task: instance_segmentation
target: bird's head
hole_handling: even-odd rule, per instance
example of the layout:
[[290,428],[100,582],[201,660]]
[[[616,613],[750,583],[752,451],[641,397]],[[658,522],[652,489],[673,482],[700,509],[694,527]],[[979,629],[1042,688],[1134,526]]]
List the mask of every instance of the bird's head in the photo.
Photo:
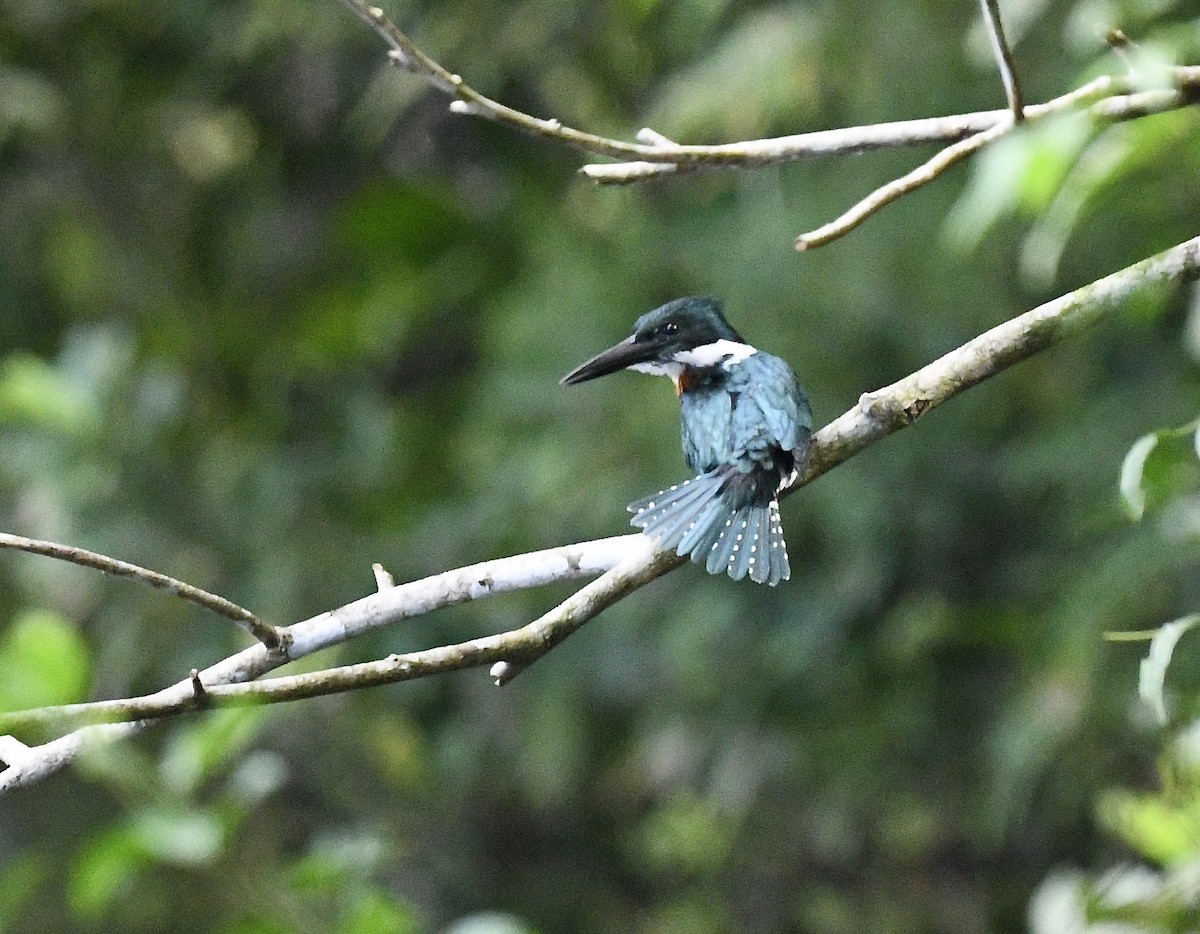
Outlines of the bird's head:
[[[726,355],[722,341],[738,346],[745,346],[740,336],[724,319],[722,302],[712,297],[685,297],[666,303],[638,319],[629,337],[585,362],[562,378],[563,385],[572,385],[625,369],[675,376],[684,366],[703,366],[718,363]],[[718,353],[710,360],[703,348],[718,348]]]

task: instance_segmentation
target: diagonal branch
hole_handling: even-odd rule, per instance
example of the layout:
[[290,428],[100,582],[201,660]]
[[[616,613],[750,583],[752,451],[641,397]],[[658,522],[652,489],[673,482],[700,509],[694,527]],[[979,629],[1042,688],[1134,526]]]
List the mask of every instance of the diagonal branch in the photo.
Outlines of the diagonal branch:
[[486,118],[532,135],[554,139],[588,152],[622,158],[645,155],[654,151],[654,147],[627,143],[598,136],[565,126],[555,119],[540,119],[506,106],[483,95],[427,55],[389,19],[381,8],[367,4],[364,0],[341,0],[341,2],[368,23],[390,46],[389,58],[394,65],[422,78],[436,89],[455,98],[449,108],[455,113]]
[[[683,563],[684,559],[658,549],[643,535],[630,535],[481,564],[388,589],[285,630],[295,657],[446,604],[570,576],[602,575],[536,621],[510,632],[357,665],[245,684],[274,666],[263,646],[252,647],[149,697],[10,713],[0,719],[2,729],[133,718],[139,721],[90,725],[40,747],[28,747],[11,738],[0,737],[0,754],[11,766],[0,774],[0,793],[42,779],[70,762],[86,742],[131,735],[155,718],[206,708],[292,700],[489,665],[500,684],[545,654],[605,608]],[[809,465],[781,495],[787,495],[963,391],[1102,320],[1142,291],[1200,279],[1200,236],[1004,322],[890,386],[862,396],[856,405],[815,435]],[[536,573],[516,573],[520,567],[538,569]]]
[[[612,570],[647,546],[643,535],[629,534],[483,562],[384,589],[352,603],[281,630],[288,643],[288,657],[259,645],[251,646],[196,674],[206,693],[215,685],[253,680],[285,663],[385,626],[441,608],[489,596],[560,581],[587,579]],[[70,763],[87,743],[113,740],[136,733],[148,724],[143,720],[89,726],[35,748],[24,748],[9,742],[0,747],[0,757],[10,768],[0,772],[0,792],[41,780]],[[196,708],[195,679],[189,677],[151,696],[158,702],[174,703],[188,709]],[[604,595],[594,595],[598,605],[576,607],[574,613],[599,612]],[[30,723],[53,723],[54,716],[31,717]],[[3,714],[6,719],[18,717],[19,713]]]
[[940,151],[932,158],[907,174],[882,186],[834,220],[810,232],[800,235],[795,242],[795,249],[802,252],[828,243],[848,233],[880,210],[904,195],[932,181],[952,166],[1008,132],[1012,126],[1011,121],[998,124],[990,129],[961,141]]
[[806,483],[886,436],[911,424],[924,414],[967,389],[1056,344],[1076,336],[1142,293],[1200,280],[1200,235],[1004,322],[908,376],[880,390],[862,395],[857,406],[822,429],[806,472],[799,476],[795,485]]

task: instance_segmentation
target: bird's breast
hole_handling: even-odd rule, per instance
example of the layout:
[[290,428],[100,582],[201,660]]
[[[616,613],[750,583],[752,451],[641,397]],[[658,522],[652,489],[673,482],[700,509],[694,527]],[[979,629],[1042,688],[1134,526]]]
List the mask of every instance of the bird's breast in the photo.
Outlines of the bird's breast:
[[685,384],[681,397],[682,430],[684,453],[690,467],[698,472],[705,472],[729,461],[732,456],[731,441],[731,431],[732,397],[724,391],[706,388],[698,382],[689,387]]

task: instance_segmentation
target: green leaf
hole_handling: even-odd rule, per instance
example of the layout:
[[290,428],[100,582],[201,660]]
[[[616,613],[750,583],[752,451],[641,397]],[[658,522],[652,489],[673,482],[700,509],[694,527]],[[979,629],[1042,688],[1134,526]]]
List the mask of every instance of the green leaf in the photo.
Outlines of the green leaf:
[[1200,471],[1195,434],[1199,423],[1194,422],[1178,428],[1164,429],[1143,436],[1132,445],[1123,462],[1120,474],[1119,489],[1127,510],[1134,522],[1140,520],[1149,505],[1162,503],[1184,492],[1194,490],[1200,480]]
[[172,734],[163,754],[159,770],[165,785],[183,796],[193,793],[197,787],[250,746],[257,737],[268,712],[262,708],[239,708],[211,712],[202,720],[192,723]]
[[[353,899],[339,928],[339,934],[416,934],[420,929],[413,911],[405,904],[397,901],[384,891],[370,888]],[[518,932],[526,932],[529,928],[518,928]]]
[[1200,846],[1200,813],[1193,802],[1176,802],[1160,795],[1142,795],[1124,791],[1111,791],[1102,796],[1099,803],[1099,812],[1102,820],[1144,857],[1164,865],[1179,864],[1193,858]]
[[1139,679],[1139,696],[1149,704],[1160,724],[1166,724],[1168,720],[1163,694],[1166,671],[1170,663],[1175,646],[1184,633],[1200,623],[1200,614],[1193,614],[1162,626],[1152,639],[1148,655],[1141,663]]
[[5,674],[0,680],[0,709],[11,710],[76,702],[85,699],[90,684],[92,664],[89,650],[74,624],[65,618],[46,610],[31,610],[19,614],[0,643],[0,670]]
[[966,254],[976,249],[985,235],[1003,219],[1013,216],[1039,216],[1056,196],[1093,132],[1092,122],[1078,114],[1069,114],[1024,127],[981,152],[974,161],[971,180],[946,218],[941,234],[942,244],[958,253]]
[[88,398],[69,382],[59,370],[37,357],[23,353],[16,353],[9,356],[0,363],[0,423],[16,423],[31,424],[67,433],[75,433],[87,428],[94,420],[95,410]]
[[149,862],[146,854],[127,827],[123,825],[104,832],[93,838],[75,861],[67,881],[67,895],[71,908],[78,917],[93,922],[101,919],[120,896],[138,888],[140,874]]
[[163,807],[146,808],[133,819],[131,827],[133,837],[148,855],[159,861],[182,867],[198,866],[209,863],[219,855],[224,844],[225,834],[219,821],[211,814],[203,810],[187,807]]
[[1138,439],[1130,449],[1123,461],[1120,475],[1119,488],[1130,516],[1136,521],[1141,519],[1145,511],[1146,499],[1143,487],[1143,477],[1147,460],[1158,443],[1158,434],[1152,433]]

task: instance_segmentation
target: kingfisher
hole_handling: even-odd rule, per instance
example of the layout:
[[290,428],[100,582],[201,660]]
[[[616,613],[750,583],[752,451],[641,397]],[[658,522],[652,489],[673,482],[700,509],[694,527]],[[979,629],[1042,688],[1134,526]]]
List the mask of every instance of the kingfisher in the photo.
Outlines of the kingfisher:
[[669,302],[638,318],[629,337],[590,359],[563,377],[561,384],[572,385],[625,369],[672,378],[680,401],[684,458],[695,476],[630,504],[631,523],[662,546],[703,565],[710,574],[728,573],[735,580],[746,578],[773,586],[791,577],[777,499],[780,488],[806,463],[813,429],[809,400],[788,363],[747,343],[725,319],[721,300],[694,295]]

